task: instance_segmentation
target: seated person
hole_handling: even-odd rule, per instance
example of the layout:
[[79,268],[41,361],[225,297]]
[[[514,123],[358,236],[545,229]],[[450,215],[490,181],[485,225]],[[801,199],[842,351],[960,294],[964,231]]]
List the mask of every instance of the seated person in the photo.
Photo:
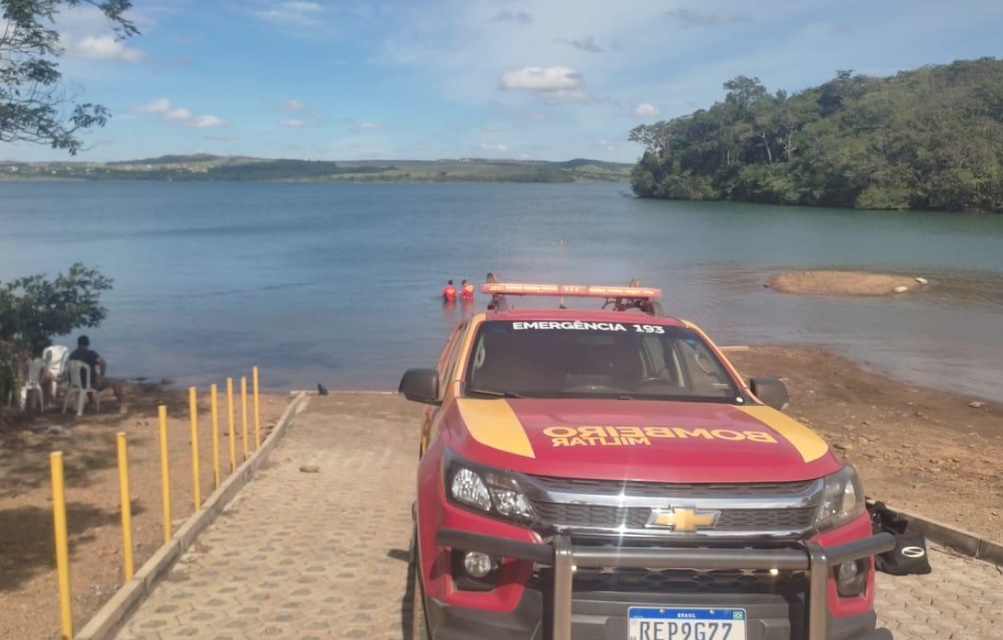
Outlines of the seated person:
[[[91,376],[91,388],[100,391],[111,388],[118,402],[120,414],[126,412],[122,385],[120,381],[106,376],[107,362],[96,352],[90,349],[90,344],[88,336],[80,335],[77,341],[78,348],[69,355],[68,360],[75,360],[83,362],[89,366],[81,373]],[[87,380],[82,380],[85,384]]]

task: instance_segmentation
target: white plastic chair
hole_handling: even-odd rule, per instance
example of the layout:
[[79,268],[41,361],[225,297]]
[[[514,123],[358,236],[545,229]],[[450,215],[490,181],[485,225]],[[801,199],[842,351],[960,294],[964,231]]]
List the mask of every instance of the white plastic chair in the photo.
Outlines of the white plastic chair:
[[45,412],[44,401],[44,396],[41,384],[41,374],[45,367],[44,362],[40,359],[33,359],[27,363],[27,377],[20,389],[19,402],[20,410],[25,411],[27,407],[29,398],[34,391],[34,396],[37,400],[37,406],[41,412]]
[[66,372],[66,365],[69,354],[69,349],[61,345],[52,345],[43,350],[42,357],[46,367],[51,375],[51,398],[55,398],[57,393],[58,386],[58,382]]
[[86,363],[78,360],[68,360],[69,382],[69,386],[64,401],[63,413],[65,413],[71,396],[74,392],[78,393],[76,405],[76,416],[82,416],[84,405],[89,394],[93,396],[96,408],[96,412],[100,412],[100,400],[99,391],[92,388],[92,383],[93,371],[88,370],[85,383],[83,377],[82,372],[89,367]]

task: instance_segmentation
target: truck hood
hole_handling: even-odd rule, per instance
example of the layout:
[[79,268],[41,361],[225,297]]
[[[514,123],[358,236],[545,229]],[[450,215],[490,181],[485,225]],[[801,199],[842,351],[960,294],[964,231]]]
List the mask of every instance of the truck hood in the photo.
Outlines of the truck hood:
[[461,456],[483,464],[530,474],[563,477],[683,483],[704,482],[781,482],[813,479],[835,472],[843,465],[817,434],[784,414],[769,407],[708,403],[626,400],[512,399],[462,399],[444,416],[447,441]]

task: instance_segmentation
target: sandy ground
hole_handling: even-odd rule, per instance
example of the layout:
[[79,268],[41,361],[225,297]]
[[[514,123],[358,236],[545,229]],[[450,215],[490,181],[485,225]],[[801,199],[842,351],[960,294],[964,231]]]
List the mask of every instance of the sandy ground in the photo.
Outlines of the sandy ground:
[[922,290],[925,286],[913,277],[852,271],[839,271],[821,270],[819,271],[793,271],[775,275],[768,279],[766,286],[777,291],[785,293],[816,295],[860,296],[871,296],[894,295],[896,287],[907,287],[907,293]]
[[[136,569],[159,547],[163,540],[157,410],[159,403],[168,405],[169,457],[171,464],[172,515],[176,525],[193,512],[191,452],[187,391],[166,389],[155,384],[127,387],[128,414],[117,415],[118,405],[108,391],[102,398],[102,414],[94,415],[88,406],[82,418],[58,413],[3,414],[0,432],[0,638],[23,639],[58,638],[59,618],[57,579],[55,570],[49,454],[56,449],[64,452],[72,602],[75,631],[122,585],[122,548],[115,434],[120,431],[127,433],[128,443]],[[200,396],[200,475],[203,501],[214,490],[208,392]],[[289,399],[287,395],[261,395],[262,438],[277,421]],[[220,403],[221,473],[225,479],[229,465],[224,388]],[[249,448],[253,452],[253,406],[248,398]],[[239,390],[235,398],[237,434],[241,435]],[[243,440],[236,441],[238,465],[242,459]]]

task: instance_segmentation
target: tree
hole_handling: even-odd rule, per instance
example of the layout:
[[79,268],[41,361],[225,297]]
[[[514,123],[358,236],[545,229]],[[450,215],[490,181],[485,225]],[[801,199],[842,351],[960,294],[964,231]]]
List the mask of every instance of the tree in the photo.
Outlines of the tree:
[[725,100],[685,116],[632,129],[629,139],[645,145],[645,153],[632,177],[634,192],[641,197],[739,200],[765,203],[888,209],[925,209],[1003,212],[1003,62],[990,58],[901,72],[892,78],[873,78],[844,70],[824,84],[792,94],[782,91],[770,94],[756,78],[739,76],[725,83]]
[[63,52],[54,21],[60,10],[86,5],[94,6],[106,16],[117,37],[123,39],[138,34],[138,29],[123,15],[131,6],[131,0],[0,0],[3,13],[0,19],[0,142],[26,142],[50,145],[53,149],[65,149],[73,156],[81,149],[82,143],[77,134],[90,128],[104,126],[111,115],[103,105],[88,103],[77,103],[73,94],[62,82],[62,76],[55,61]]
[[745,112],[753,103],[766,97],[768,93],[766,89],[760,82],[758,77],[754,78],[749,78],[745,76],[739,76],[724,83],[724,88],[729,91],[726,96],[726,103],[735,105],[743,116]]
[[0,398],[6,398],[6,392],[13,387],[15,376],[15,364],[51,344],[51,337],[65,335],[81,327],[98,327],[108,312],[100,303],[100,293],[111,289],[112,281],[95,270],[78,263],[70,267],[66,274],[59,274],[51,280],[40,274],[20,278],[8,283],[0,283]]

